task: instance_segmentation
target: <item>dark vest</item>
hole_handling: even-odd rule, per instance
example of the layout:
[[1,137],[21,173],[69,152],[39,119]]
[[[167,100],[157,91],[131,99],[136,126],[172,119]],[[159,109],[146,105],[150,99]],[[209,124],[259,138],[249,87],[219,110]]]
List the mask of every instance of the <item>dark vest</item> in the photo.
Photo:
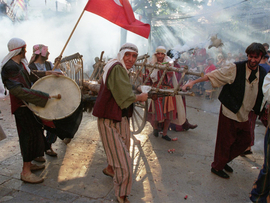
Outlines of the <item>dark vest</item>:
[[[49,62],[45,61],[45,65],[46,71],[52,70],[51,64]],[[29,67],[31,70],[38,70],[34,62],[30,64]]]
[[122,117],[127,116],[125,117],[130,117],[132,116],[133,108],[133,104],[129,107],[126,109],[121,109],[116,102],[111,92],[107,87],[107,85],[108,77],[112,69],[117,65],[121,65],[120,63],[116,62],[108,71],[105,84],[104,83],[102,79],[102,81],[98,95],[98,96],[95,103],[93,111],[93,115],[99,118],[102,118],[114,120],[114,122],[121,122]]
[[[219,99],[222,104],[231,111],[236,114],[239,110],[242,105],[243,100],[245,92],[246,72],[246,65],[247,61],[242,61],[244,62],[236,62],[236,69],[237,67],[236,77],[233,83],[231,84],[227,84],[223,87],[221,92],[219,96]],[[267,74],[263,67],[259,66],[259,76],[258,93],[255,105],[253,108],[254,112],[258,115],[259,115],[262,102],[263,98],[262,87],[264,78]]]
[[[29,67],[31,71],[30,76],[31,83],[32,81],[33,83],[37,81],[39,78],[35,75],[34,75],[32,71],[34,70],[34,71],[38,70],[38,69],[35,64],[34,62],[30,64],[29,63]],[[48,71],[52,70],[51,64],[49,62],[45,61],[45,65],[46,71]]]

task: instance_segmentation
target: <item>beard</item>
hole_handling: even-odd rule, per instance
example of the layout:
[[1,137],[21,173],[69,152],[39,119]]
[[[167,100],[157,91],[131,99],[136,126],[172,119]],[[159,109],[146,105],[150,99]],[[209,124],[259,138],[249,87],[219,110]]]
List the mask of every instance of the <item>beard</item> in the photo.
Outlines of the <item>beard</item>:
[[254,62],[248,61],[248,67],[253,70],[255,70],[259,64],[259,62]]

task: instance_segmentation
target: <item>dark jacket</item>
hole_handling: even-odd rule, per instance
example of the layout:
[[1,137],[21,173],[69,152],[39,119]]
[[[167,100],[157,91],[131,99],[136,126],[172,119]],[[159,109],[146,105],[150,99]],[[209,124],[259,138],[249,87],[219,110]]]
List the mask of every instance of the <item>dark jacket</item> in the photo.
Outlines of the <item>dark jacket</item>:
[[[34,62],[30,64],[29,63],[29,67],[31,71],[30,76],[31,83],[32,81],[33,83],[37,81],[40,78],[45,76],[45,72],[41,73],[37,73],[38,69],[35,64]],[[52,70],[51,64],[49,62],[45,61],[45,65],[46,71],[48,71]]]

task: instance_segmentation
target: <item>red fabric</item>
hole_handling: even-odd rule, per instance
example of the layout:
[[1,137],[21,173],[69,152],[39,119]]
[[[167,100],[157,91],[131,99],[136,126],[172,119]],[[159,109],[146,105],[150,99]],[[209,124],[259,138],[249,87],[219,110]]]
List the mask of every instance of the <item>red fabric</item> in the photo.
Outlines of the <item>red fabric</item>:
[[[149,108],[149,113],[148,120],[151,124],[155,121],[162,121],[165,119],[172,120],[176,119],[177,115],[176,104],[176,98],[174,97],[172,97],[172,101],[169,103],[164,101],[169,97],[160,97],[156,100],[154,100],[154,105],[152,105],[152,101]],[[163,79],[162,84],[158,87],[161,88],[173,88],[172,78],[173,74],[172,72],[167,72],[164,78]],[[161,78],[163,73],[163,70],[159,70],[161,71],[158,71],[158,81],[152,85],[155,87],[157,86],[158,82]],[[173,106],[174,108],[174,110],[169,110],[169,105]],[[153,108],[155,109],[155,113],[153,115]]]
[[211,65],[206,67],[204,71],[205,73],[206,74],[212,72],[213,70],[217,70],[216,69],[215,65],[211,64]]
[[[155,120],[156,121],[164,121],[164,119],[173,120],[177,118],[176,101],[175,97],[172,97],[172,105],[174,106],[174,110],[168,111],[168,107],[169,103],[165,104],[165,97],[158,97],[158,99],[154,101],[154,105],[152,105],[152,101],[149,108],[148,120],[153,126]],[[165,113],[164,109],[167,109],[167,112]],[[155,113],[153,113],[153,110],[155,110]]]
[[[111,91],[107,88],[108,82],[108,77],[114,67],[120,64],[121,63],[117,62],[116,63],[112,65],[108,71],[106,78],[106,83],[104,84],[103,80],[102,80],[100,88],[97,99],[96,100],[93,111],[93,115],[99,118],[103,118],[107,119],[114,120],[114,122],[121,122],[122,118],[122,109],[119,107],[114,98]],[[128,117],[132,117],[133,107],[132,103],[127,109],[128,111]]]
[[269,112],[269,108],[267,105],[267,107],[263,109],[259,117],[259,118],[265,127],[267,128],[268,124],[268,112],[269,114],[268,110]]
[[53,122],[54,121],[52,121],[41,119],[42,123],[46,126],[47,126],[51,128],[55,128],[55,126]]
[[254,135],[255,126],[257,117],[257,116],[254,111],[251,111],[248,116],[249,118],[250,134],[251,138],[251,142],[250,146],[254,146],[255,133]]
[[[89,0],[86,6],[85,5],[85,10],[93,13],[100,16],[117,25],[123,28],[139,35],[143,37],[148,38],[150,33],[150,26],[151,25],[142,23],[142,22],[135,19],[133,11],[131,6],[128,0]],[[118,5],[120,3],[122,6]]]
[[195,52],[195,56],[206,56],[207,52],[206,54],[206,49],[204,48],[200,49],[199,49]]
[[222,113],[222,106],[220,109],[217,134],[215,150],[214,161],[211,166],[216,170],[223,170],[225,165],[232,160],[244,152],[250,145],[251,141],[249,121],[243,122],[238,122],[226,117]]

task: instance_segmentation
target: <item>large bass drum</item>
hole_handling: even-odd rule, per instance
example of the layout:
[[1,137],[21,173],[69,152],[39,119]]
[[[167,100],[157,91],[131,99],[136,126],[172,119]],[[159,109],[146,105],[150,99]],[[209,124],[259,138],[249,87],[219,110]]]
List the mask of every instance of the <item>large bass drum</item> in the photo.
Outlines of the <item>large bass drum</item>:
[[41,119],[45,129],[53,133],[56,133],[58,137],[62,139],[67,138],[73,138],[78,129],[82,119],[82,111],[81,92],[79,87],[76,82],[69,78],[65,76],[59,76],[49,75],[42,78],[35,82],[31,88],[31,89],[38,90],[48,93],[51,96],[60,94],[62,98],[58,99],[54,98],[48,100],[47,104],[44,108],[36,106],[33,104],[29,104],[30,108],[33,112],[36,115]]
[[42,78],[35,82],[31,88],[31,89],[38,90],[48,93],[51,96],[60,94],[62,98],[58,99],[54,99],[56,98],[49,99],[45,107],[44,108],[36,106],[32,104],[29,104],[34,113],[39,117],[46,120],[57,120],[62,119],[70,115],[79,107],[81,100],[81,92],[79,86],[71,79],[65,76],[59,76],[49,75]]

